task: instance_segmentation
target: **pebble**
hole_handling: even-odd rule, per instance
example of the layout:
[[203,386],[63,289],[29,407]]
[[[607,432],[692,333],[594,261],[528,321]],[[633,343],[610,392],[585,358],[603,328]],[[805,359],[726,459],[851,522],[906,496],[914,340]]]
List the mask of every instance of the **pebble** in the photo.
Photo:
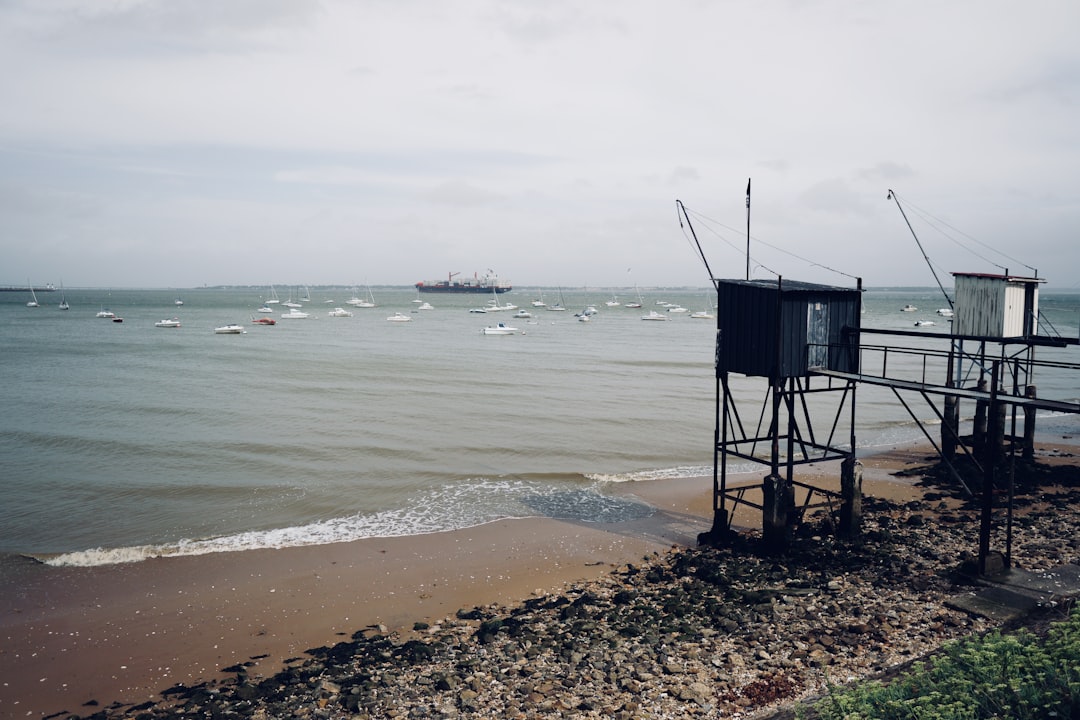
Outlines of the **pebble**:
[[[827,683],[867,677],[932,652],[945,641],[992,628],[990,621],[951,609],[944,602],[959,591],[954,571],[977,540],[977,526],[931,520],[931,506],[917,501],[900,505],[866,497],[863,533],[857,542],[841,543],[810,519],[781,557],[763,553],[756,533],[738,536],[726,547],[675,548],[640,565],[624,566],[602,579],[570,586],[563,593],[532,598],[516,606],[489,605],[470,609],[404,637],[379,626],[358,631],[349,641],[309,651],[311,659],[268,678],[245,677],[170,689],[158,704],[138,706],[138,717],[151,720],[182,715],[237,718],[304,717],[357,720],[369,718],[650,718],[751,717],[823,692]],[[1059,488],[1050,510],[1032,506],[1015,520],[1017,560],[1030,570],[1079,561],[1080,493]],[[97,720],[131,716],[132,707],[115,704],[92,715]]]

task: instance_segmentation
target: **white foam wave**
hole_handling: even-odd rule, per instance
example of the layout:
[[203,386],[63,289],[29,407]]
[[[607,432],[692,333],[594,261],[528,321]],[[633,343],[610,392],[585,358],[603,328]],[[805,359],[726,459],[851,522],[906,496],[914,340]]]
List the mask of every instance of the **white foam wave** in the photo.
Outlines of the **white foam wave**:
[[515,480],[477,480],[436,489],[400,508],[373,513],[331,518],[298,526],[249,531],[207,539],[190,539],[169,543],[118,548],[96,548],[65,553],[41,559],[53,566],[90,566],[134,562],[151,558],[329,544],[378,537],[395,537],[428,534],[472,527],[501,519],[526,516],[531,512],[517,500],[527,492],[536,492],[529,484]]
[[603,498],[594,488],[580,487],[570,489],[517,479],[478,479],[434,489],[396,509],[327,519],[298,526],[248,531],[214,538],[182,540],[178,542],[117,548],[95,548],[39,558],[45,563],[56,566],[91,566],[136,562],[152,558],[331,544],[365,539],[422,535],[469,528],[500,520],[544,515],[577,518],[582,507],[587,508],[587,517],[603,517],[615,521],[630,514],[641,514],[642,508],[629,506],[624,499]]

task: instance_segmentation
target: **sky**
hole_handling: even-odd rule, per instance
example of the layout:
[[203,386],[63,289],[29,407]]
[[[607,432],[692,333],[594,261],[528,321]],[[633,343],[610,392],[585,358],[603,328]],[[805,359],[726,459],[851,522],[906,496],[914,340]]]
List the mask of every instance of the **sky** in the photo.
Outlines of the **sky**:
[[516,286],[611,287],[708,286],[710,277],[745,278],[748,219],[751,276],[868,287],[950,284],[949,272],[1008,272],[1047,278],[1047,290],[1080,287],[1080,42],[1080,2],[971,0],[856,3],[848,0],[620,0],[616,2],[476,0],[0,0],[0,284],[183,288],[207,285],[400,285],[491,270]]

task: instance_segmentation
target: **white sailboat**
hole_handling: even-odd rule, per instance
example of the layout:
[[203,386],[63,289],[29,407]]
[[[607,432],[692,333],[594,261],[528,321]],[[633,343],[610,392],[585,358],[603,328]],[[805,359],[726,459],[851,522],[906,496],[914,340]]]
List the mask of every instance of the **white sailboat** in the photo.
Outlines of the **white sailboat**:
[[289,298],[283,305],[290,308],[298,309],[303,307],[303,305],[293,299],[293,294],[294,290],[290,287],[290,293]]
[[640,291],[635,282],[635,292],[638,299],[636,303],[634,302],[626,303],[624,307],[631,308],[642,308],[642,299]]
[[61,310],[68,310],[70,307],[66,300],[66,294],[65,296],[62,280],[61,282],[61,301],[58,307]]
[[33,288],[28,279],[28,283],[29,289],[32,299],[26,303],[26,307],[40,307]]
[[500,304],[497,290],[493,289],[493,299],[488,301],[488,305],[484,308],[486,312],[490,312],[509,311],[518,309],[519,308],[511,303]]
[[545,309],[549,311],[565,311],[566,309],[563,302],[563,295],[560,286],[559,291],[559,302],[553,305],[548,305]]
[[364,299],[356,296],[347,301],[347,304],[360,308],[372,308],[377,307],[369,285],[367,288],[368,299]]
[[539,290],[539,298],[531,302],[532,307],[546,307],[546,303],[544,302],[542,290]]
[[270,291],[271,297],[264,302],[268,305],[279,304],[280,301],[273,285],[271,283],[270,287]]

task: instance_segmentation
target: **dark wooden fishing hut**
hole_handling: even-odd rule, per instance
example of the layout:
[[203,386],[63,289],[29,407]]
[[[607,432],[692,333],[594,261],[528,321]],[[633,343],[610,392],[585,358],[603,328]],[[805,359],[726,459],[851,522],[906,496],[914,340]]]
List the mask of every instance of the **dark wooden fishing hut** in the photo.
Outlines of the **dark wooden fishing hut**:
[[[717,541],[730,529],[730,509],[742,503],[761,509],[763,535],[768,545],[785,545],[790,530],[819,496],[831,508],[839,499],[841,531],[856,532],[860,508],[854,432],[855,383],[821,379],[811,384],[812,371],[823,369],[858,375],[862,282],[854,289],[780,279],[772,280],[716,280],[717,300],[716,374],[717,388],[714,466],[714,527],[702,540]],[[747,426],[736,404],[729,383],[731,373],[768,379],[768,388],[756,429]],[[798,464],[843,459],[842,496],[795,481],[794,468]],[[769,466],[762,485],[729,489],[727,482],[728,459],[733,457]],[[807,395],[818,393],[840,393],[830,432],[817,432],[806,404]],[[837,426],[844,413],[849,413],[847,448],[834,445]],[[807,490],[803,505],[796,509],[795,488]],[[761,488],[761,504],[749,500],[747,490]]]

